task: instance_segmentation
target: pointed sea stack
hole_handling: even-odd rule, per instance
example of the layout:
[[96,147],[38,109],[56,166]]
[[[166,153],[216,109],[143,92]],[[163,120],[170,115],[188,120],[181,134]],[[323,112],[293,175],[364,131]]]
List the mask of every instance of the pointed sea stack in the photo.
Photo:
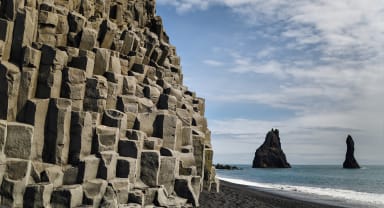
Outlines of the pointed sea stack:
[[283,151],[282,151],[279,134],[279,130],[277,129],[272,129],[271,131],[267,133],[264,143],[256,150],[255,155],[253,162],[253,168],[289,168],[291,167],[289,163],[288,163],[285,155]]
[[360,168],[360,167],[356,160],[354,156],[354,142],[351,136],[349,134],[346,140],[347,147],[346,158],[343,164],[343,168],[350,169],[356,169]]

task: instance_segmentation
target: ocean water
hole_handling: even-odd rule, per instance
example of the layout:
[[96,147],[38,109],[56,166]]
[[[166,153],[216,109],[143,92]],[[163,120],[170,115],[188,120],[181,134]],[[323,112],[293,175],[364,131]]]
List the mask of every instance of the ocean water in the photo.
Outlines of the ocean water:
[[288,169],[254,169],[249,165],[235,165],[243,169],[239,170],[217,170],[217,174],[220,179],[230,182],[245,185],[257,187],[280,194],[287,195],[291,197],[335,205],[350,207],[384,208],[384,166],[366,166],[360,169],[344,169],[339,166],[325,165],[295,165]]

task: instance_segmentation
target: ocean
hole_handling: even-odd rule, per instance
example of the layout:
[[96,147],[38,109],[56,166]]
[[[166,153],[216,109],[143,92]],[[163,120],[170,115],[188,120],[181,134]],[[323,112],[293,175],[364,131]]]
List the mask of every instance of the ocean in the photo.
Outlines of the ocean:
[[264,190],[300,199],[315,201],[328,204],[356,208],[384,208],[384,166],[365,166],[360,169],[344,169],[339,166],[331,165],[294,165],[289,169],[254,169],[249,165],[235,165],[242,170],[217,170],[217,174],[219,179],[238,184],[256,187],[260,188]]

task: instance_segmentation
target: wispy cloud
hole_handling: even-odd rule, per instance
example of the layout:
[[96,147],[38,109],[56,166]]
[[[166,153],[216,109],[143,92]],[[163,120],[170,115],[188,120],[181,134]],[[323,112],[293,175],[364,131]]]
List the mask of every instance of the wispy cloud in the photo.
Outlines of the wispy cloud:
[[158,0],[157,2],[158,4],[171,5],[175,7],[179,13],[184,13],[193,10],[202,10],[207,9],[209,5],[213,3],[213,2],[205,0]]
[[274,47],[267,47],[261,50],[262,51],[257,52],[256,57],[260,59],[266,58],[270,58],[270,57],[276,50],[276,48]]
[[[367,145],[377,144],[384,145],[384,116],[382,108],[384,104],[384,5],[382,0],[340,0],[336,1],[322,0],[299,0],[295,1],[275,0],[158,0],[157,3],[175,6],[180,13],[196,10],[204,10],[217,5],[226,6],[243,20],[252,31],[257,33],[255,40],[261,37],[267,40],[268,44],[252,54],[249,48],[226,49],[218,52],[226,56],[224,65],[222,60],[207,57],[204,63],[210,66],[223,68],[227,73],[239,79],[229,78],[215,78],[214,84],[205,86],[204,93],[209,101],[230,103],[249,102],[267,105],[271,107],[288,109],[294,112],[294,116],[286,120],[272,122],[262,118],[248,119],[235,118],[227,120],[210,120],[210,127],[217,138],[213,141],[219,143],[228,138],[234,138],[249,143],[259,144],[267,130],[273,127],[282,129],[285,138],[299,147],[287,144],[287,151],[299,159],[306,153],[301,148],[320,154],[322,150],[334,153],[341,150],[333,146],[344,147],[344,136],[352,131],[359,139],[357,141],[367,153],[371,159],[380,155],[380,148],[374,145],[368,150]],[[238,148],[217,144],[219,155],[227,152],[236,153],[235,149],[253,151],[255,147],[243,145]],[[260,82],[248,81],[254,75],[264,78]],[[313,141],[322,141],[317,148],[313,146]],[[337,141],[334,146],[325,145],[328,140],[330,145],[336,139]]]
[[[335,154],[339,152],[344,152],[344,139],[347,134],[352,134],[356,139],[359,146],[358,154],[365,153],[362,162],[369,161],[380,162],[376,159],[381,153],[377,145],[384,145],[382,138],[384,134],[384,122],[382,110],[384,103],[384,89],[382,85],[384,78],[383,64],[375,63],[354,65],[348,62],[320,64],[316,62],[301,60],[293,62],[278,61],[276,58],[261,64],[257,56],[241,55],[232,51],[230,55],[233,60],[227,60],[229,67],[225,67],[230,73],[242,74],[246,77],[253,73],[256,74],[269,76],[261,85],[271,81],[277,84],[265,90],[258,91],[253,88],[242,87],[243,82],[239,82],[238,88],[218,93],[214,92],[207,97],[212,101],[235,104],[245,102],[264,104],[276,108],[288,109],[295,112],[295,116],[285,120],[270,121],[264,118],[246,119],[236,118],[225,120],[210,120],[210,127],[213,131],[214,142],[218,154],[225,154],[228,150],[231,154],[254,151],[262,142],[265,132],[272,128],[280,128],[285,139],[286,153],[290,155],[293,162],[303,162],[302,155],[320,154],[326,152],[334,154],[333,158],[342,161],[344,154]],[[319,163],[324,162],[324,157],[317,157]],[[226,146],[232,139],[232,144],[230,149]],[[316,161],[316,157],[312,157],[312,162]],[[236,143],[237,148],[233,148]]]
[[204,60],[203,63],[208,65],[210,66],[217,67],[222,66],[226,63],[224,63],[220,61],[207,59],[208,60]]
[[[210,127],[214,130],[212,136],[214,137],[213,144],[215,148],[215,154],[219,154],[215,157],[216,162],[251,163],[253,155],[249,154],[247,159],[232,158],[232,160],[224,160],[222,155],[239,154],[244,153],[252,153],[263,143],[266,132],[272,128],[276,128],[280,129],[283,149],[292,163],[312,163],[341,164],[345,155],[345,139],[348,134],[352,134],[356,143],[356,154],[362,163],[370,162],[381,162],[377,159],[382,154],[380,146],[384,145],[382,141],[378,141],[377,138],[383,135],[378,132],[371,132],[367,134],[365,126],[351,127],[356,119],[353,114],[337,113],[332,114],[314,115],[307,114],[286,120],[270,122],[263,120],[241,119],[215,120],[210,120]],[[330,157],[325,159],[320,155]],[[302,160],[304,156],[309,160]]]
[[[296,1],[276,0],[263,1],[261,0],[159,0],[158,3],[172,5],[176,7],[178,11],[185,12],[196,9],[205,9],[215,5],[224,5],[230,8],[236,13],[245,17],[244,19],[253,24],[258,24],[278,22],[285,25],[285,29],[280,34],[281,37],[295,39],[296,45],[320,44],[316,46],[321,48],[324,58],[328,57],[339,57],[341,61],[345,58],[345,54],[349,55],[353,55],[358,58],[362,56],[365,59],[373,59],[381,57],[383,54],[382,49],[384,45],[384,23],[382,20],[384,17],[384,6],[380,0],[341,0],[337,1],[319,0],[300,0]],[[369,57],[365,56],[369,53]]]

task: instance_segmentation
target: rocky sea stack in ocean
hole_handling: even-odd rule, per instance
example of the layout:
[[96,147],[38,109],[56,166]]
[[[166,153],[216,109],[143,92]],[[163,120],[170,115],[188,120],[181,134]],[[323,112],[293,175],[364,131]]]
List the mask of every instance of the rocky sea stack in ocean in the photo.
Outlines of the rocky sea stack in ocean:
[[277,129],[272,129],[271,131],[267,133],[264,143],[259,147],[255,153],[255,156],[253,162],[253,168],[289,168],[291,167],[289,163],[288,163],[285,155],[281,147],[280,139],[279,134],[279,130]]
[[212,161],[213,153],[207,121],[204,115],[205,101],[183,85],[183,76],[179,57],[164,30],[161,17],[155,15],[155,0],[0,0],[0,198],[0,207],[187,207],[198,206],[200,190],[219,187]]
[[345,160],[343,164],[343,168],[350,169],[356,169],[360,168],[360,167],[354,156],[354,142],[351,136],[349,134],[346,140],[347,148],[346,156]]

